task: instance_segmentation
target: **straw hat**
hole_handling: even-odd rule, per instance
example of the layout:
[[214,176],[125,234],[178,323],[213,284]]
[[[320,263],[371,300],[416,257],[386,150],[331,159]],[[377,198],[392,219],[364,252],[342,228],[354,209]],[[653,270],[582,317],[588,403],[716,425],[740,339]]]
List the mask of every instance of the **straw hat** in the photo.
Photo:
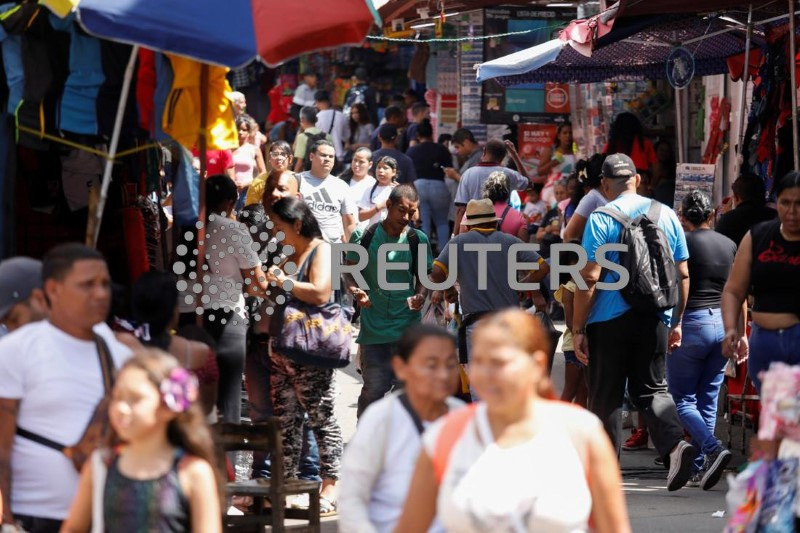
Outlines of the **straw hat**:
[[465,217],[461,224],[468,226],[479,224],[494,222],[498,220],[496,216],[493,204],[490,199],[482,199],[478,200],[470,200],[466,208]]

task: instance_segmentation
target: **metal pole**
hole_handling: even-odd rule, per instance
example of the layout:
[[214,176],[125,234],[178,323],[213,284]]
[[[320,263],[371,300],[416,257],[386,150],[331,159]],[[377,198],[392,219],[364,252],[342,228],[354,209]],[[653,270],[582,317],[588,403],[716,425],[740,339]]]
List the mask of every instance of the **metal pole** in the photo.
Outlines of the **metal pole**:
[[745,133],[745,114],[746,106],[747,86],[749,79],[749,66],[750,50],[752,30],[752,3],[749,7],[747,24],[745,48],[744,63],[742,78],[742,90],[738,120],[739,124],[739,140],[736,151],[737,155],[735,169],[735,175],[738,176],[743,162],[742,156]]
[[[205,176],[207,169],[207,121],[208,101],[209,67],[203,62],[200,73],[200,135],[198,141],[198,149],[200,156],[199,194],[198,221],[203,224],[198,224],[197,239],[196,277],[195,283],[203,284],[203,267],[205,258],[206,210],[206,180]],[[199,313],[196,317],[196,323],[199,327],[203,327],[203,315]],[[196,308],[202,307],[199,294],[195,299]]]
[[800,154],[798,153],[797,108],[797,95],[796,64],[795,21],[794,6],[795,0],[789,0],[789,15],[790,33],[789,37],[790,53],[789,66],[791,81],[791,88],[790,88],[792,108],[792,130],[794,170],[800,169]]
[[678,149],[678,163],[685,163],[684,130],[682,104],[682,89],[675,89],[674,93],[675,99],[676,127],[676,133]]
[[96,210],[95,220],[89,222],[90,236],[90,240],[89,244],[92,248],[96,248],[103,214],[113,170],[114,158],[117,152],[119,138],[130,87],[136,61],[138,54],[139,47],[136,45],[132,47],[130,57],[125,72],[113,130],[107,158],[105,164],[104,172],[99,199]]

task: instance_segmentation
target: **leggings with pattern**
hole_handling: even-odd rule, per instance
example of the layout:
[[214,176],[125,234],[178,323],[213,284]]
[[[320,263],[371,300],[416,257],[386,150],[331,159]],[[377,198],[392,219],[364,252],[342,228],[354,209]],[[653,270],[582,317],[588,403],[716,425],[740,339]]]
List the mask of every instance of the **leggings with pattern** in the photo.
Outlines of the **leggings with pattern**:
[[297,478],[302,449],[304,413],[308,413],[308,423],[314,433],[318,444],[320,459],[320,476],[324,479],[338,479],[343,445],[341,429],[334,415],[334,402],[336,394],[335,370],[297,363],[277,353],[272,352],[270,382],[274,416],[279,419],[283,438],[284,468],[286,478]]

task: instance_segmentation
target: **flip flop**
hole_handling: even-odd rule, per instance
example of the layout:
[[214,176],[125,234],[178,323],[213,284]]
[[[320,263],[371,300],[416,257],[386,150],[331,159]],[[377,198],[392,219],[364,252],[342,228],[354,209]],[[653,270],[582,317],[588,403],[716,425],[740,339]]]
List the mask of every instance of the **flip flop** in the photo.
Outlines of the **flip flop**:
[[332,501],[327,498],[323,496],[320,496],[320,517],[327,517],[336,515],[338,513],[337,506],[337,502]]

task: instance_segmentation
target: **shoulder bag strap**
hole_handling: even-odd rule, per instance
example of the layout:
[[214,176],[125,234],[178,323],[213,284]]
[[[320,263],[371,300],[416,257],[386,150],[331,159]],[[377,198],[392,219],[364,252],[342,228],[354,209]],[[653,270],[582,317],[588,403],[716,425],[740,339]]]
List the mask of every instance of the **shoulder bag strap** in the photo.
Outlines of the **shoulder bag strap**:
[[332,109],[333,114],[332,116],[331,123],[329,129],[327,133],[330,135],[331,134],[335,124],[336,116],[337,111],[334,109]]
[[368,253],[371,242],[375,234],[379,223],[376,223],[371,225],[366,229],[362,235],[359,243]]
[[[103,338],[94,333],[94,340],[97,348],[103,381],[105,394],[108,394],[113,386],[114,380],[114,367],[107,344]],[[63,453],[70,447],[57,442],[38,434],[17,426],[15,433],[19,436]],[[92,420],[91,418],[87,427],[91,424]]]
[[660,219],[661,211],[661,203],[655,200],[652,200],[647,213],[647,218],[652,222],[657,225]]
[[502,225],[507,214],[511,207],[511,205],[510,204],[505,207],[505,208],[498,222],[498,228]]
[[114,365],[111,357],[109,348],[106,342],[100,335],[94,334],[94,339],[97,349],[103,380],[105,393],[109,393],[114,383]]
[[461,437],[468,423],[474,418],[478,404],[474,403],[449,414],[444,421],[440,432],[434,447],[432,460],[437,486],[443,481],[447,468],[451,452]]
[[615,209],[605,206],[596,209],[595,212],[603,213],[611,217],[618,222],[625,228],[629,227],[632,221],[631,218],[625,215],[621,212]]
[[419,416],[413,408],[407,395],[405,391],[398,396],[398,398],[402,405],[408,413],[412,420],[419,434],[422,435],[424,432],[424,427],[421,420]]
[[311,266],[313,259],[320,244],[319,244],[313,248],[300,267],[297,281],[306,282],[308,281],[308,272]]

